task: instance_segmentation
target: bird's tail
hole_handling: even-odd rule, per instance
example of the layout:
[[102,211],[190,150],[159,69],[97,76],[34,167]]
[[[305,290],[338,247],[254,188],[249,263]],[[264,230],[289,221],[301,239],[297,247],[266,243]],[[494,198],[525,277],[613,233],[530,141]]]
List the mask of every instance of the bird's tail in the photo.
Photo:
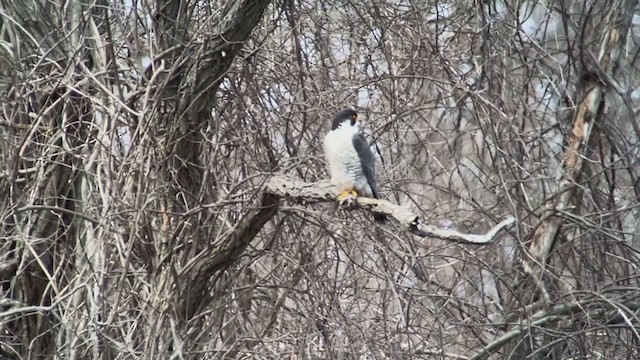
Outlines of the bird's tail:
[[[373,215],[376,222],[381,224],[383,223],[387,220],[387,216],[385,214],[379,213],[375,213],[374,211]],[[372,187],[372,194],[375,199],[380,199],[379,194],[376,188],[374,187]]]

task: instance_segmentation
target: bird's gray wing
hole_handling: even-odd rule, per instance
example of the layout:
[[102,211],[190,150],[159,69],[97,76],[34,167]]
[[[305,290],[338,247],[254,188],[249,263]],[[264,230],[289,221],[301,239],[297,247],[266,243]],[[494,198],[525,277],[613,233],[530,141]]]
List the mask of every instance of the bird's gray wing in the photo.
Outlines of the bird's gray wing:
[[362,169],[368,183],[371,188],[374,198],[379,198],[378,194],[378,190],[375,177],[375,159],[373,154],[368,143],[362,134],[358,133],[353,136],[352,141],[354,147],[359,157],[361,164]]

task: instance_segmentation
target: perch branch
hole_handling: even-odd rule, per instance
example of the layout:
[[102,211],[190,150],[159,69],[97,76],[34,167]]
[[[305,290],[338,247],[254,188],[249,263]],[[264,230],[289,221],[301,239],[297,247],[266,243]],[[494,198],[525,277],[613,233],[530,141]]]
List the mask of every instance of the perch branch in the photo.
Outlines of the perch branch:
[[[501,230],[515,222],[514,217],[509,217],[495,226],[487,233],[483,235],[466,234],[453,230],[442,230],[422,222],[418,215],[403,207],[381,199],[359,197],[357,201],[360,206],[374,212],[384,214],[395,219],[405,228],[412,233],[421,237],[431,237],[466,244],[485,244],[494,241],[497,235]],[[292,198],[309,203],[314,202],[326,202],[335,201],[337,193],[334,187],[329,183],[325,181],[314,183],[307,183],[297,179],[280,175],[276,175],[267,182],[266,187],[267,192],[282,198]]]

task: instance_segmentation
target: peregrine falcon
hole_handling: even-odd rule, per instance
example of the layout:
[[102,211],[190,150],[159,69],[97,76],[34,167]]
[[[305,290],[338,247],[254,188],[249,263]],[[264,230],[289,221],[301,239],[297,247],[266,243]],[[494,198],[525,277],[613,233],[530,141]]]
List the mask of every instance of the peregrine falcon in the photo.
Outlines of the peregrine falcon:
[[[350,197],[362,196],[367,197],[379,198],[378,190],[375,178],[375,159],[369,145],[359,130],[358,115],[353,109],[343,109],[333,119],[331,131],[325,136],[324,143],[325,156],[328,164],[332,184],[335,185],[340,194],[338,198],[341,202]],[[375,221],[382,222],[386,218],[384,214],[374,213]]]

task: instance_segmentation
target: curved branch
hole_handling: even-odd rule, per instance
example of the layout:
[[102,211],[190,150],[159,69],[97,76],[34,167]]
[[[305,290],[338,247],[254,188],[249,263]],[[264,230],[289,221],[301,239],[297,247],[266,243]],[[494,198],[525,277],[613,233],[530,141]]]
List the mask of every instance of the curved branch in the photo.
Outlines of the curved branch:
[[[483,235],[466,234],[453,230],[442,230],[422,222],[418,215],[403,207],[381,199],[358,197],[357,204],[376,213],[384,214],[397,220],[408,231],[420,237],[431,237],[466,244],[485,244],[493,242],[500,231],[515,222],[515,218],[509,217],[495,226],[487,233]],[[293,198],[308,202],[324,202],[335,201],[337,194],[334,187],[328,182],[307,183],[297,179],[277,174],[266,183],[266,191],[274,195],[284,198]]]
[[220,245],[210,252],[203,252],[201,257],[195,258],[181,270],[181,274],[186,273],[194,274],[189,281],[181,284],[182,288],[180,294],[189,294],[176,304],[176,312],[186,319],[192,318],[204,303],[208,303],[212,299],[208,290],[212,276],[225,270],[237,260],[266,224],[276,213],[279,205],[277,196],[264,192],[256,208],[248,212],[234,226],[234,230],[227,235]]

